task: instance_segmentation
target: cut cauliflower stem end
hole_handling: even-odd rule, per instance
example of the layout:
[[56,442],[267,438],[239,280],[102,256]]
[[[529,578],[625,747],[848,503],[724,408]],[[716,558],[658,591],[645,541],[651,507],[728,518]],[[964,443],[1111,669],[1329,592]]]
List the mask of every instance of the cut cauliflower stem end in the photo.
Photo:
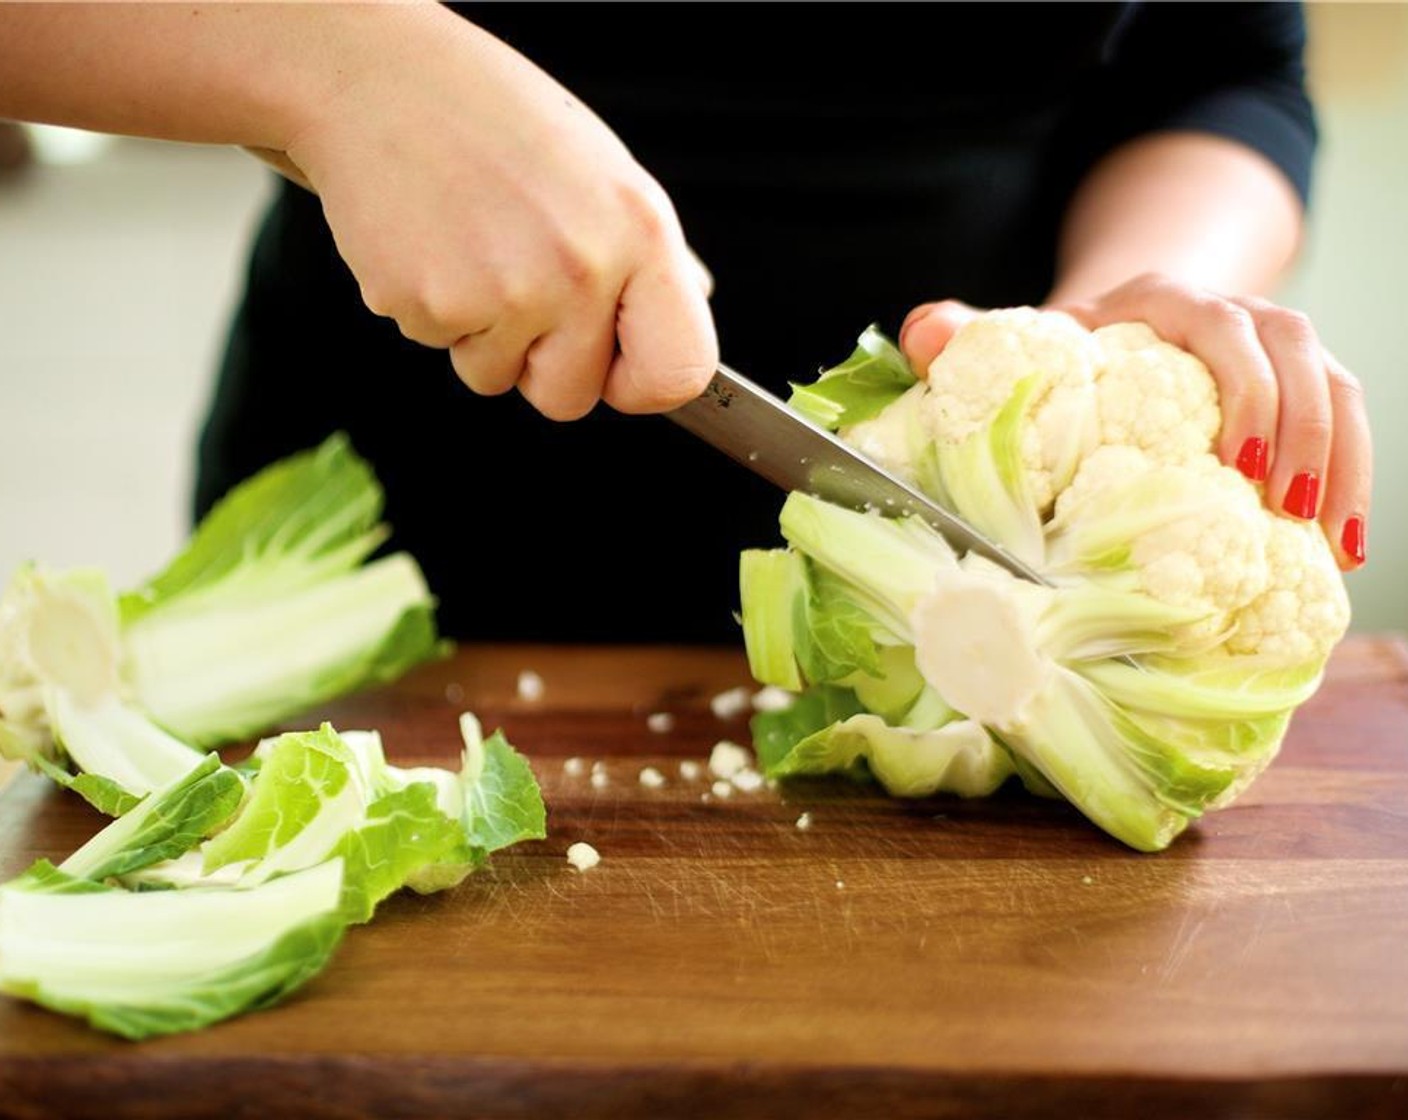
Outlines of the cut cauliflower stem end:
[[1052,592],[1017,580],[1006,573],[975,566],[936,573],[934,590],[917,604],[911,615],[916,664],[921,674],[952,707],[974,721],[1001,731],[1024,722],[1029,704],[1048,687],[1055,663],[1040,648],[1038,637],[1040,615]]
[[1221,422],[1217,388],[1212,375],[1200,359],[1161,339],[1146,323],[1130,322],[1099,328],[1092,337],[1098,349],[1096,385],[1100,445],[1135,446],[1160,463],[1183,463],[1211,453]]
[[47,712],[48,694],[56,687],[82,706],[91,706],[122,691],[121,647],[115,601],[105,575],[96,569],[80,569],[54,574],[30,566],[16,573],[0,598],[0,664],[6,667],[0,678],[0,753],[13,758],[27,758],[38,754],[53,757],[55,749]]
[[1034,503],[1045,517],[1058,493],[1068,484],[1082,458],[1095,447],[1100,434],[1094,385],[1102,354],[1093,336],[1068,315],[1023,307],[990,312],[960,328],[929,368],[924,413],[932,438],[943,443],[959,443],[992,423],[1021,382],[1036,375],[1040,380],[1033,393],[1021,437],[1021,454]]
[[1318,523],[1305,522],[1268,513],[1267,559],[1270,578],[1266,589],[1235,616],[1226,648],[1232,654],[1259,655],[1284,664],[1323,660],[1348,629],[1351,613],[1347,592],[1329,545]]
[[1195,646],[1220,642],[1229,632],[1234,614],[1258,598],[1269,586],[1274,565],[1267,555],[1271,517],[1263,507],[1258,490],[1238,472],[1206,453],[1179,463],[1155,462],[1147,453],[1132,447],[1104,446],[1089,456],[1059,500],[1047,531],[1048,555],[1054,573],[1077,575],[1110,585],[1143,592],[1165,604],[1201,612],[1204,617],[1179,631],[1183,642]]

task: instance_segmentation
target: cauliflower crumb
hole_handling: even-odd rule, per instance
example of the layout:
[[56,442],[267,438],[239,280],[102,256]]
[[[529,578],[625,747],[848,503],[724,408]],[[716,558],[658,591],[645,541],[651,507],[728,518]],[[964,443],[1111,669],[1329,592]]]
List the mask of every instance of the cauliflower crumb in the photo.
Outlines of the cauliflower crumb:
[[751,694],[746,687],[740,686],[715,695],[710,702],[710,707],[716,718],[723,720],[732,719],[746,712],[751,707]]
[[517,694],[519,699],[529,702],[536,702],[542,699],[544,692],[544,682],[541,676],[532,670],[525,669],[519,673],[517,680]]
[[680,762],[678,769],[680,777],[687,781],[697,781],[703,776],[704,768],[702,764],[693,760],[685,760]]
[[711,774],[718,778],[728,779],[740,771],[749,767],[752,761],[751,754],[744,748],[728,740],[721,740],[713,747],[708,763],[708,768]]
[[741,792],[748,793],[756,792],[764,786],[764,778],[759,772],[751,768],[746,768],[733,774],[729,780],[733,787]]
[[714,796],[721,799],[725,799],[731,796],[733,789],[729,782],[721,779],[714,782],[711,787],[711,791]]
[[1092,885],[1094,881],[1093,877],[1089,875],[1082,876],[1082,883],[1086,885]]
[[791,706],[795,697],[791,692],[775,686],[767,686],[752,695],[751,701],[752,708],[759,712],[771,712],[784,710]]
[[837,890],[844,889],[845,885],[844,881],[839,879],[834,882]]
[[646,788],[657,789],[662,787],[667,783],[664,775],[657,769],[653,767],[644,767],[639,774],[639,783]]
[[812,826],[813,820],[811,812],[802,812],[795,822],[796,829],[802,831],[808,831]]
[[446,701],[453,705],[459,705],[464,701],[465,695],[463,687],[458,682],[452,682],[446,686],[444,693]]
[[578,872],[584,872],[597,866],[601,860],[599,852],[590,844],[583,842],[576,842],[569,846],[566,855],[567,860]]
[[647,716],[646,723],[648,729],[652,732],[658,734],[668,733],[675,727],[675,717],[667,712],[656,712]]
[[605,771],[593,768],[590,780],[591,785],[596,789],[603,789],[609,785],[609,777]]
[[570,757],[563,762],[563,771],[567,774],[573,776],[579,776],[586,771],[586,763],[581,757]]

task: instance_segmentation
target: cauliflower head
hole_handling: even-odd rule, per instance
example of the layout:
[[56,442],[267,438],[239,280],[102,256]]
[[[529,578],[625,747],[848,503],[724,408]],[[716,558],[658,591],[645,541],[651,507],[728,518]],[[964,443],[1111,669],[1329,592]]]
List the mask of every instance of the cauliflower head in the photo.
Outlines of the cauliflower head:
[[[847,719],[887,730],[906,767],[904,786],[886,783],[897,795],[942,790],[973,795],[943,763],[957,754],[996,785],[1006,774],[973,745],[995,741],[1029,790],[1065,797],[1104,830],[1139,850],[1159,850],[1202,814],[1229,805],[1276,755],[1295,709],[1315,692],[1330,651],[1349,625],[1349,602],[1330,546],[1319,525],[1270,513],[1260,487],[1214,455],[1222,420],[1215,381],[1205,364],[1138,322],[1088,331],[1067,315],[1019,308],[988,313],[960,328],[917,386],[899,377],[878,410],[866,384],[852,394],[866,403],[842,434],[1045,575],[1047,583],[1026,582],[975,556],[959,557],[926,521],[858,513],[793,493],[781,517],[794,600],[780,606],[756,579],[745,585],[743,619],[751,657],[800,697],[767,732],[770,773],[855,771],[857,752]],[[806,656],[806,652],[841,632],[872,640],[883,631],[887,652],[857,681],[848,662]],[[923,758],[913,739],[962,723],[974,726],[972,741],[954,731]],[[826,400],[843,400],[851,385],[827,386]]]

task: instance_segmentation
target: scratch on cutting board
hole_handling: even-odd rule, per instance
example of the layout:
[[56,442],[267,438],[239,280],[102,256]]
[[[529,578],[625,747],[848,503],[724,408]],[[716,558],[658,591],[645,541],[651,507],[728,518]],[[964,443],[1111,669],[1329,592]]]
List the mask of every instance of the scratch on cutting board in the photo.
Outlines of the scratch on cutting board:
[[[1241,942],[1237,958],[1239,965],[1246,965],[1254,955],[1256,949],[1260,942],[1268,922],[1268,906],[1264,904],[1256,905],[1255,921],[1250,931]],[[1283,899],[1281,908],[1285,908]]]
[[1157,972],[1158,983],[1162,986],[1172,982],[1191,950],[1207,920],[1207,915],[1185,911],[1182,916],[1172,944]]

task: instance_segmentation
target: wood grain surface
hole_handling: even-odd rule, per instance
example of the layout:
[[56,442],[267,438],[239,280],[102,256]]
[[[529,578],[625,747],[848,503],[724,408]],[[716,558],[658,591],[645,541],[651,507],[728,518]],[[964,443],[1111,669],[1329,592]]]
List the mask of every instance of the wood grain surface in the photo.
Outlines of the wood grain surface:
[[[1161,855],[1138,855],[1105,838],[1069,808],[1009,791],[985,802],[888,800],[872,788],[819,780],[720,799],[678,771],[724,736],[746,742],[746,719],[716,720],[708,698],[748,679],[739,653],[674,649],[471,648],[398,684],[310,715],[382,730],[392,760],[449,762],[458,749],[455,714],[470,707],[531,755],[550,807],[550,838],[497,857],[490,869],[443,896],[392,898],[369,927],[352,930],[329,970],[283,1006],[196,1034],[132,1045],[20,1002],[0,999],[0,1115],[22,1117],[438,1116],[579,1117],[1003,1116],[1402,1117],[1408,1111],[1408,654],[1398,640],[1353,638],[1336,653],[1325,687],[1296,717],[1281,757],[1235,808],[1209,817]],[[41,856],[62,858],[102,823],[85,805],[25,773],[0,790],[0,877]],[[586,874],[569,868],[563,852],[578,839],[595,844],[604,861]],[[536,704],[515,698],[515,678],[527,667],[542,675],[547,691]],[[604,789],[563,767],[572,756],[605,764]],[[668,734],[649,731],[645,717],[660,710],[676,716]],[[648,764],[668,777],[659,790],[637,780]]]

